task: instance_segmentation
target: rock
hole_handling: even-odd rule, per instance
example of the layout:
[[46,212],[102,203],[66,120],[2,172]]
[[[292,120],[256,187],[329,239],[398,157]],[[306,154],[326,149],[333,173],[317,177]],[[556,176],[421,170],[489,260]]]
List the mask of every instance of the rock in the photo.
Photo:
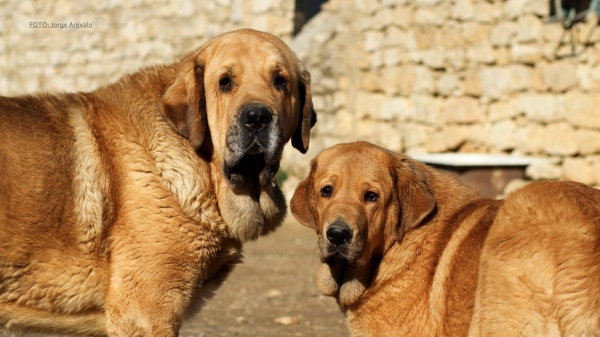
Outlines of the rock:
[[299,317],[297,316],[280,316],[282,317],[275,318],[274,321],[276,323],[287,326],[292,325],[297,325],[299,322]]
[[583,155],[594,154],[600,153],[600,130],[596,130],[580,129],[575,132],[575,139],[579,147],[579,153]]
[[490,138],[490,145],[500,150],[510,150],[516,147],[516,142],[515,135],[516,127],[515,123],[511,120],[504,120],[496,123],[492,124]]
[[509,69],[505,67],[490,67],[480,70],[480,77],[482,85],[484,95],[492,99],[499,99],[507,95],[511,92],[512,86],[512,77],[511,73]]
[[562,119],[562,116],[559,112],[559,101],[556,96],[548,94],[523,94],[518,96],[516,100],[519,111],[524,113],[530,120],[548,123],[554,122]]
[[482,78],[481,74],[473,70],[467,70],[465,77],[465,93],[469,95],[478,97],[483,94],[483,89]]
[[587,128],[600,128],[600,109],[597,108],[600,106],[600,97],[595,94],[585,94],[577,91],[573,91],[566,94],[562,100],[562,109],[567,121],[576,126]]
[[444,114],[444,121],[447,123],[475,123],[483,121],[483,115],[477,99],[469,97],[460,97],[458,98],[450,98],[445,101]]
[[512,19],[517,18],[524,14],[529,0],[508,0],[505,5],[505,7],[504,12],[507,18]]
[[382,94],[376,93],[372,93],[358,92],[356,99],[356,114],[359,119],[366,118],[364,117],[376,118],[380,116],[381,106],[385,96]]
[[414,16],[414,11],[412,7],[404,6],[397,6],[394,11],[394,15],[393,16],[395,19],[395,23],[399,26],[403,28],[408,28],[412,27]]
[[527,90],[532,87],[533,75],[533,71],[532,67],[516,64],[509,67],[511,72],[512,84],[512,91],[522,91]]
[[475,16],[475,7],[471,0],[456,0],[455,4],[452,10],[452,18],[459,20],[466,21],[473,19]]
[[433,72],[427,68],[422,66],[417,66],[415,69],[415,76],[413,86],[413,92],[418,93],[433,93],[436,87],[434,79]]
[[373,52],[381,47],[383,41],[384,35],[382,32],[376,31],[370,31],[372,32],[368,32],[364,33],[363,41],[364,45],[364,49],[369,52]]
[[407,42],[407,33],[404,31],[394,26],[387,28],[382,44],[386,47],[396,47],[405,46]]
[[471,136],[471,129],[469,126],[455,125],[450,125],[435,133],[429,137],[426,145],[429,152],[434,153],[450,151],[454,151]]
[[519,17],[518,22],[516,40],[521,43],[527,43],[538,42],[542,40],[543,36],[543,32],[542,28],[543,24],[541,19],[533,15],[527,15]]
[[487,64],[491,64],[495,62],[495,53],[493,49],[488,45],[476,45],[476,46],[468,48],[467,53],[467,59],[474,62],[482,63]]
[[422,147],[425,143],[430,137],[433,132],[433,127],[428,126],[418,123],[402,123],[399,127],[399,131],[402,137],[405,148],[409,150]]
[[448,96],[452,95],[459,87],[459,79],[457,75],[449,72],[445,72],[436,82],[437,92],[443,95]]
[[516,35],[518,31],[518,26],[516,23],[509,21],[504,21],[497,24],[492,28],[489,39],[490,43],[494,46],[508,46]]
[[468,43],[474,43],[472,44],[488,41],[490,37],[490,33],[493,28],[489,25],[476,22],[467,22],[462,25],[463,39]]
[[546,127],[544,141],[544,150],[550,154],[555,155],[567,156],[574,155],[578,152],[578,146],[575,140],[575,132],[572,126],[565,122],[551,124]]
[[548,161],[540,161],[530,165],[526,168],[525,175],[529,178],[536,180],[555,180],[559,179],[562,175],[562,169],[558,165],[552,164]]
[[588,185],[594,185],[596,182],[596,178],[592,167],[585,159],[581,158],[565,158],[563,164],[563,175],[564,179],[579,182]]
[[541,50],[539,46],[534,44],[514,44],[511,48],[511,56],[514,61],[523,63],[528,64],[534,64],[541,59]]
[[271,299],[275,298],[282,297],[282,294],[280,290],[276,289],[270,289],[267,293],[267,298]]
[[507,101],[502,101],[491,103],[489,106],[489,119],[493,122],[505,119],[509,119],[516,116],[519,112],[517,102],[513,99]]
[[479,2],[475,4],[474,12],[476,13],[474,19],[477,21],[484,23],[492,23],[494,19],[494,11],[495,13],[494,5],[488,2]]
[[237,323],[248,323],[248,319],[246,317],[242,316],[239,316],[235,318],[235,319]]
[[544,72],[544,81],[548,86],[550,90],[557,92],[562,92],[575,86],[577,83],[576,69],[574,65],[568,62],[564,61],[560,61],[558,62],[552,63],[545,67]]
[[546,130],[543,126],[535,123],[529,123],[520,127],[515,131],[516,148],[524,153],[529,154],[535,154],[539,153],[543,150],[544,146],[545,138],[545,134]]
[[381,108],[381,112],[380,117],[384,120],[389,120],[406,121],[410,115],[411,108],[411,104],[409,100],[405,98],[399,97],[395,97],[393,98],[387,99],[382,103]]
[[439,125],[442,121],[442,99],[435,97],[424,95],[415,94],[410,96],[411,106],[411,113],[410,120],[420,122],[426,123],[430,125]]

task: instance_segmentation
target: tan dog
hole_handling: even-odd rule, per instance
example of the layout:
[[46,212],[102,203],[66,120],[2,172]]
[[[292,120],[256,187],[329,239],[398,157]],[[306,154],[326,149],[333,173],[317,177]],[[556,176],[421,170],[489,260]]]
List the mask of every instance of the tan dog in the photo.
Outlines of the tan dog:
[[284,144],[289,140],[303,153],[308,149],[310,130],[316,119],[312,106],[309,75],[289,48],[279,39],[269,34],[251,30],[241,30],[219,36],[174,64],[145,68],[110,85],[88,93],[23,96],[0,99],[0,334],[23,329],[92,335],[129,336],[176,336],[183,318],[195,310],[240,259],[241,243],[269,233],[281,223],[286,210],[284,198],[275,180]]
[[317,286],[323,294],[335,297],[346,316],[352,336],[600,336],[600,191],[578,183],[568,182],[543,182],[533,183],[509,196],[506,201],[490,200],[454,179],[418,162],[367,143],[362,142],[333,146],[314,159],[310,176],[299,185],[291,201],[292,212],[301,223],[316,230],[322,262],[317,272]]

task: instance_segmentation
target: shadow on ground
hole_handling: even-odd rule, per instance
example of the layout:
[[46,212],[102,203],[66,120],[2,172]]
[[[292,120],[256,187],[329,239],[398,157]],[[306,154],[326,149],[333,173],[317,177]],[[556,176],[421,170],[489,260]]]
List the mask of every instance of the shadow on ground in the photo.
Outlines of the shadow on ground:
[[[245,245],[245,261],[237,267],[198,316],[184,324],[179,336],[186,337],[240,336],[265,337],[307,336],[314,337],[349,337],[343,317],[334,299],[320,295],[317,291],[314,277],[318,261],[318,255],[315,232],[310,229],[303,227],[293,220],[288,220],[279,230],[267,237]],[[285,325],[275,322],[277,318],[290,325]]]

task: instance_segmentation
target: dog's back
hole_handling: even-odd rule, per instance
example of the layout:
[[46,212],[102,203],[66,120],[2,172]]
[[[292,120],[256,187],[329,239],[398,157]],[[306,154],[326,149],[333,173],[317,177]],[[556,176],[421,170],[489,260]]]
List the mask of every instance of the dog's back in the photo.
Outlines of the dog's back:
[[[77,171],[77,157],[83,150],[76,148],[76,137],[73,126],[75,121],[85,113],[85,103],[79,94],[0,97],[0,324],[8,327],[16,325],[33,329],[45,322],[59,331],[68,331],[71,326],[84,324],[94,332],[104,323],[100,314],[69,316],[67,311],[60,320],[60,315],[50,316],[42,311],[52,309],[58,302],[71,311],[94,310],[102,306],[101,293],[94,290],[101,284],[102,276],[96,274],[92,269],[94,262],[88,257],[76,235],[81,230],[75,227],[77,219],[75,199],[72,181]],[[82,308],[74,305],[73,296],[86,299],[88,307]]]
[[533,183],[509,196],[505,204],[500,210],[491,229],[482,254],[474,317],[470,332],[474,336],[506,335],[591,336],[600,335],[600,219],[600,191],[578,183],[568,182],[539,182]]

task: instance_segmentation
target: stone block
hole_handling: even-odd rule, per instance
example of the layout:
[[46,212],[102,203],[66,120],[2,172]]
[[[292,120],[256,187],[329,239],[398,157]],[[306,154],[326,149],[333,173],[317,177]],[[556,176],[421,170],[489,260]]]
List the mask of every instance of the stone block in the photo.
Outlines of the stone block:
[[570,156],[574,155],[578,153],[578,145],[575,139],[575,130],[571,125],[565,122],[561,122],[555,123],[546,126],[544,141],[544,150],[551,155]]
[[577,65],[577,69],[576,73],[577,79],[580,85],[580,88],[586,91],[595,91],[600,89],[600,67],[593,67],[593,69],[590,65],[584,64]]
[[398,28],[394,26],[387,28],[383,42],[383,47],[402,47],[406,48],[407,40],[407,35],[405,31]]
[[385,98],[384,94],[377,93],[373,93],[359,92],[356,97],[356,114],[358,119],[362,119],[366,118],[375,119],[379,117],[381,111],[381,107],[383,102]]
[[540,60],[541,60],[542,54],[541,49],[538,45],[534,44],[514,44],[511,48],[511,58],[516,62],[528,64],[534,64]]
[[523,112],[528,119],[545,123],[549,123],[561,120],[563,117],[559,110],[559,101],[556,96],[549,94],[530,94],[528,93],[519,95],[516,100],[519,112]]
[[496,61],[495,57],[495,53],[491,46],[487,45],[476,45],[468,48],[467,53],[467,59],[475,63],[492,64]]
[[516,130],[516,124],[511,120],[504,120],[492,124],[490,138],[490,145],[495,148],[501,150],[510,150],[515,148],[516,144],[516,140],[515,136]]
[[377,145],[381,146],[392,151],[399,152],[403,151],[402,135],[396,127],[396,125],[388,123],[379,122],[374,126],[376,127],[375,134],[377,134]]
[[466,21],[474,19],[476,14],[474,5],[472,0],[456,0],[452,9],[452,18],[457,20]]
[[406,51],[400,48],[395,47],[397,48],[393,48],[385,49],[383,52],[383,62],[386,67],[392,67],[399,64],[403,62],[407,57]]
[[436,38],[436,30],[430,26],[425,26],[423,27],[417,27],[409,32],[408,35],[407,47],[410,49],[414,49],[423,50],[429,49],[435,46]]
[[417,66],[415,69],[415,74],[413,86],[413,92],[418,93],[434,93],[436,88],[435,84],[434,75],[432,71],[425,67],[421,66]]
[[468,43],[477,43],[484,42],[489,40],[492,28],[490,25],[484,24],[477,22],[465,22],[462,26],[463,39]]
[[451,49],[459,47],[464,47],[464,41],[462,35],[461,26],[457,25],[447,25],[439,31],[437,44],[439,44],[442,48],[447,49]]
[[444,51],[436,49],[432,49],[422,52],[422,62],[427,66],[435,70],[441,69],[445,69],[445,62]]
[[509,0],[505,3],[504,12],[505,16],[510,19],[514,19],[519,17],[523,15],[526,11],[528,3],[529,0]]
[[395,24],[400,27],[404,28],[408,28],[412,27],[413,23],[414,15],[414,8],[407,6],[397,6],[394,10],[394,16],[393,14]]
[[410,117],[411,111],[411,103],[408,99],[400,97],[394,97],[382,101],[380,118],[387,121],[394,120],[402,121],[406,121]]
[[425,123],[431,125],[437,125],[441,123],[442,119],[442,99],[435,97],[427,95],[415,94],[410,96],[411,107],[410,116],[410,120],[413,121]]
[[354,115],[350,111],[346,109],[338,109],[335,114],[335,122],[337,126],[337,131],[336,129],[335,135],[342,137],[351,135],[354,133],[354,129],[356,124]]
[[561,178],[562,174],[562,168],[555,164],[553,164],[549,161],[542,161],[530,165],[526,168],[525,175],[529,178],[536,180],[556,180]]
[[518,26],[515,22],[509,21],[504,21],[499,23],[493,27],[490,33],[489,39],[490,43],[494,46],[507,46],[511,44],[516,35],[518,31]]
[[427,151],[434,153],[452,151],[456,150],[471,137],[471,129],[467,126],[449,125],[431,135],[427,141],[426,145]]
[[376,13],[373,20],[374,29],[379,30],[381,30],[392,25],[394,22],[394,15],[393,17],[394,12],[388,8],[382,7]]
[[454,48],[456,49],[447,50],[443,53],[444,59],[446,63],[447,64],[456,70],[461,70],[465,68],[465,53],[463,49],[461,48]]
[[528,123],[528,124],[518,127],[515,134],[516,148],[520,151],[526,154],[537,154],[542,152],[544,146],[545,136],[545,131],[544,127],[538,124],[534,123]]
[[600,97],[596,94],[586,94],[576,91],[572,91],[565,95],[562,100],[561,108],[567,120],[574,125],[579,127],[600,129],[600,109],[598,108],[600,105]]
[[360,88],[367,92],[383,92],[384,84],[383,78],[375,72],[361,72]]
[[509,67],[511,72],[512,82],[512,91],[522,91],[530,89],[532,85],[533,77],[533,68],[528,66],[521,65],[513,65]]
[[491,99],[499,99],[508,95],[512,89],[512,76],[509,68],[503,67],[488,67],[490,68],[485,68],[480,71],[480,78],[482,85],[483,95]]
[[455,91],[459,89],[460,81],[458,77],[455,73],[446,72],[440,76],[436,83],[437,92],[444,96],[448,96],[452,95]]
[[516,40],[520,43],[532,43],[541,41],[543,38],[543,23],[541,19],[534,15],[525,15],[518,18],[517,25],[517,33]]
[[473,123],[482,122],[484,118],[481,108],[477,99],[470,97],[460,97],[456,98],[452,97],[444,101],[445,104],[443,114],[444,112],[444,121],[447,123]]
[[483,85],[481,77],[479,73],[474,70],[467,70],[465,77],[465,94],[473,96],[478,97],[483,94]]
[[364,33],[363,39],[364,49],[369,52],[373,52],[378,49],[381,48],[384,36],[382,32],[378,31],[372,31]]
[[583,158],[568,158],[570,157],[564,159],[563,166],[563,179],[568,180],[579,182],[588,185],[593,185],[597,182],[592,166]]
[[544,82],[548,85],[549,89],[555,92],[562,92],[567,90],[577,85],[577,78],[575,65],[566,61],[561,61],[553,63],[546,66],[544,70]]
[[436,11],[435,8],[429,7],[423,8],[417,8],[415,12],[414,23],[422,25],[432,25],[439,26],[443,24],[447,18],[447,14],[441,11]]
[[399,125],[399,129],[402,136],[404,145],[407,150],[424,147],[424,145],[430,136],[433,132],[434,128],[430,126],[428,126],[418,123],[403,123]]
[[600,153],[600,130],[579,129],[575,133],[575,137],[576,141],[579,146],[579,153],[582,155],[596,154]]
[[493,122],[506,119],[510,119],[518,115],[519,111],[516,101],[512,98],[511,100],[494,102],[489,105],[489,119]]
[[474,19],[479,22],[489,24],[493,23],[495,14],[495,9],[493,4],[488,2],[479,2],[474,4],[474,12],[476,13]]

